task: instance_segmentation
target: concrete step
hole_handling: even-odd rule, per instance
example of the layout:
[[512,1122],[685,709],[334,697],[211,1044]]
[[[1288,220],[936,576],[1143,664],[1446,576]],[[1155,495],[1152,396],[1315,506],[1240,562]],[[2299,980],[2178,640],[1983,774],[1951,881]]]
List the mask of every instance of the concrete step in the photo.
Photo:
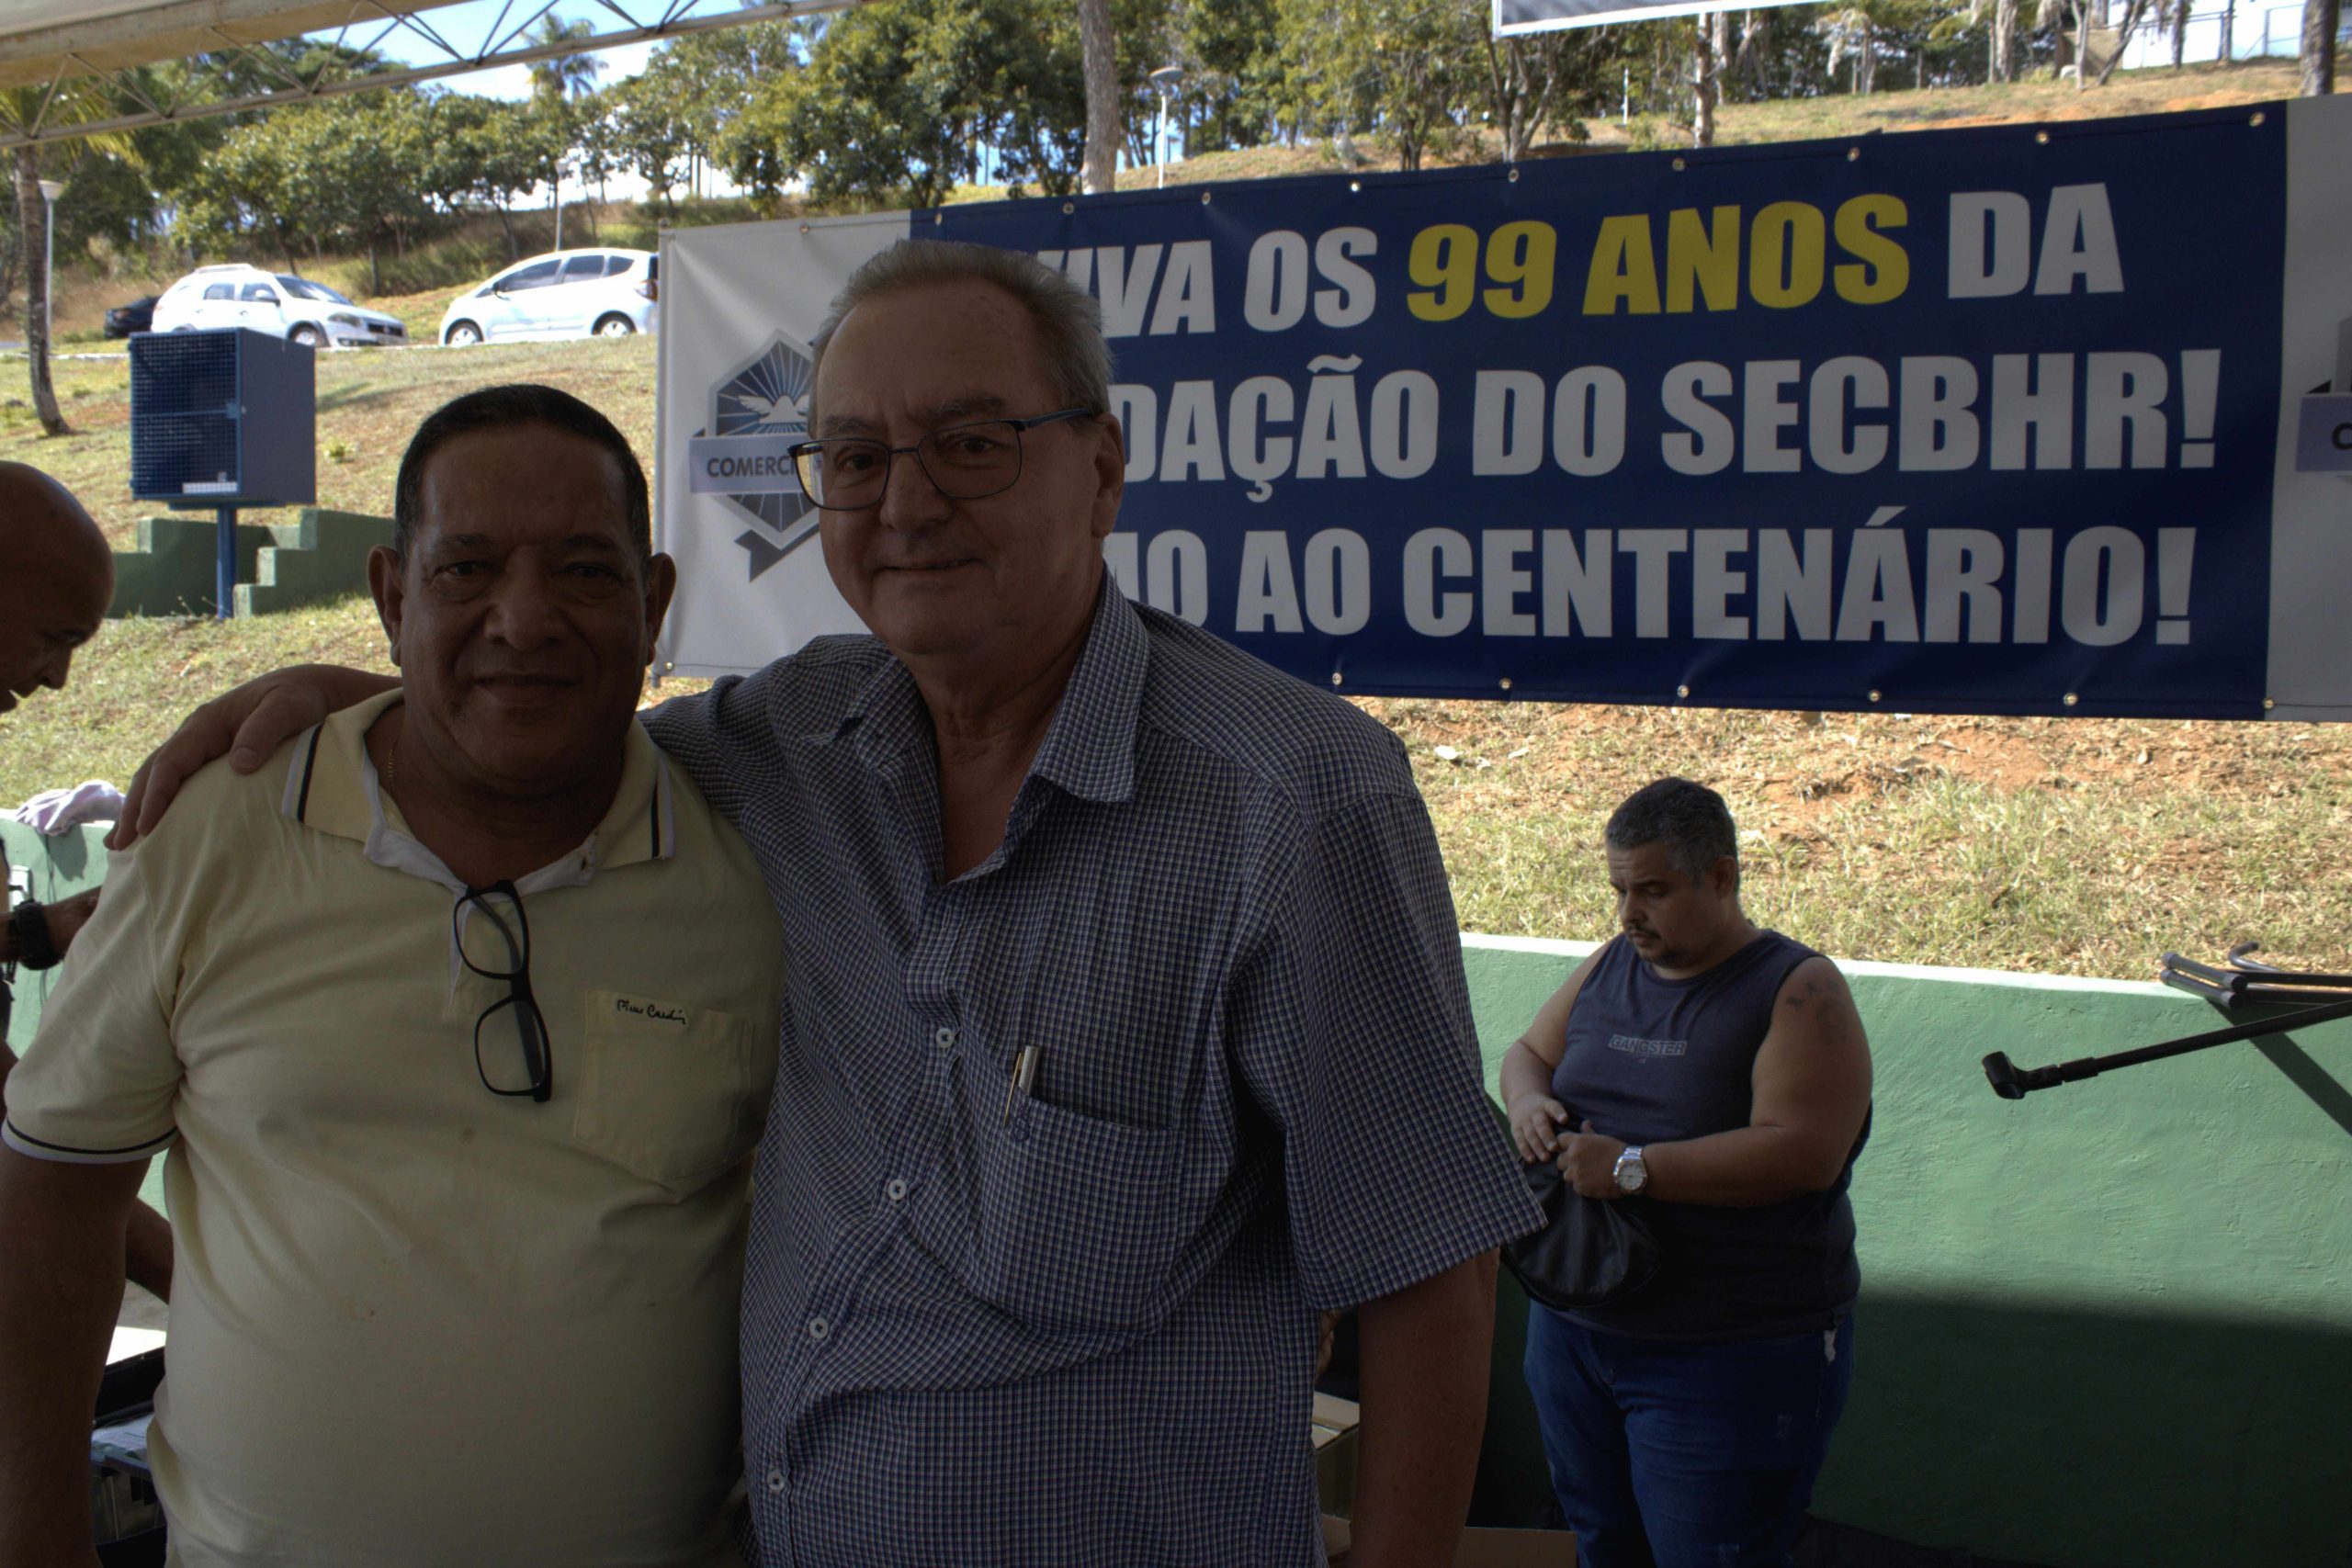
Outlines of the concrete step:
[[[367,588],[366,563],[370,549],[391,543],[391,520],[330,509],[302,508],[293,524],[237,525],[237,581],[232,608],[236,615],[266,614],[333,600]],[[109,616],[214,615],[218,523],[201,514],[167,514],[141,520],[136,550],[115,552],[116,588]]]

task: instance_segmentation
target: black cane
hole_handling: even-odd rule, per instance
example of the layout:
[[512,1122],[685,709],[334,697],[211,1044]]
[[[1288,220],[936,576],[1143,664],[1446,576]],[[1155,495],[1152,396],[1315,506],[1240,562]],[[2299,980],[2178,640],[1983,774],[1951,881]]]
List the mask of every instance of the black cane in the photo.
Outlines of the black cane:
[[2140,1048],[2031,1069],[2018,1069],[2003,1051],[1984,1057],[1983,1066],[1993,1090],[2004,1100],[2017,1100],[2030,1092],[2099,1076],[2101,1072],[2156,1060],[2268,1034],[2282,1033],[2340,1018],[2352,1017],[2352,999],[2298,1010],[2266,1021],[2240,1025]]

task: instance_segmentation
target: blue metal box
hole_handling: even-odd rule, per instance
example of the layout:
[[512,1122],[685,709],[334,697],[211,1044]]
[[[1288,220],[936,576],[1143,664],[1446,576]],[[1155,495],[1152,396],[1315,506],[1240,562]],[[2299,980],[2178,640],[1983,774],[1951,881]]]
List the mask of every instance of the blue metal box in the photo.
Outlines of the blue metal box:
[[315,363],[311,347],[257,332],[239,328],[135,335],[130,340],[132,495],[193,508],[308,504],[316,501]]

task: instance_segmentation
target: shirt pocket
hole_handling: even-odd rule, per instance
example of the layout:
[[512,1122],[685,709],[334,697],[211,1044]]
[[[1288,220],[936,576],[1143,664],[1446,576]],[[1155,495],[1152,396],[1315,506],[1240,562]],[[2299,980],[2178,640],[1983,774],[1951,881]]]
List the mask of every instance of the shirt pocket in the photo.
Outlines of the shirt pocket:
[[633,993],[600,990],[586,993],[573,1139],[647,1179],[673,1189],[691,1190],[740,1160],[751,1146],[750,1087],[752,1034],[746,1021],[737,1015]]
[[976,1168],[977,1212],[966,1258],[965,1281],[978,1298],[1035,1327],[1098,1332],[1146,1328],[1166,1315],[1170,1277],[1188,1233],[1179,1185],[1181,1140],[1176,1130],[1134,1126],[1065,1109],[1032,1093],[1008,1100],[1009,1078],[985,1048],[959,1053],[955,1065],[959,1100]]

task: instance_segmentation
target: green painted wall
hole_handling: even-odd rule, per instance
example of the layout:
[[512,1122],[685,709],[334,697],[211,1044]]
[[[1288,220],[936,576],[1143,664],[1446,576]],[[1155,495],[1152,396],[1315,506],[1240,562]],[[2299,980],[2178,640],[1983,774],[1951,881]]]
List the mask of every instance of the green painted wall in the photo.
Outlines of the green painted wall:
[[258,550],[251,582],[240,582],[234,592],[235,614],[240,616],[270,613],[337,599],[368,589],[366,560],[373,547],[392,544],[391,520],[319,508],[305,508],[290,528],[280,527],[277,546]]
[[[2003,1048],[2022,1066],[2092,1055],[2219,1027],[2215,1009],[2158,986],[1852,963],[1844,964],[1873,1043],[1876,1122],[1853,1185],[1864,1278],[1853,1395],[1815,1501],[1817,1514],[1917,1542],[2066,1568],[2347,1568],[2352,1551],[2352,1023],[2145,1065],[2005,1103],[1984,1085],[1980,1057]],[[1588,945],[1466,936],[1465,961],[1488,1072]],[[1540,1458],[1482,1482],[1498,1506],[1542,1485]],[[1497,1401],[1495,1437],[1516,1430],[1508,1401]]]
[[[218,527],[213,516],[197,514],[173,514],[141,519],[137,525],[137,549],[114,552],[115,590],[108,616],[211,615],[215,614]],[[258,551],[276,543],[277,529],[241,523],[237,528],[237,575],[240,581],[252,581]]]
[[[367,589],[366,560],[371,547],[391,543],[390,520],[327,509],[303,508],[293,524],[267,525],[239,524],[237,581],[232,609],[237,615],[273,612],[334,599]],[[140,520],[135,550],[115,552],[116,588],[108,616],[209,615],[214,612],[218,522],[209,514],[179,513]]]

